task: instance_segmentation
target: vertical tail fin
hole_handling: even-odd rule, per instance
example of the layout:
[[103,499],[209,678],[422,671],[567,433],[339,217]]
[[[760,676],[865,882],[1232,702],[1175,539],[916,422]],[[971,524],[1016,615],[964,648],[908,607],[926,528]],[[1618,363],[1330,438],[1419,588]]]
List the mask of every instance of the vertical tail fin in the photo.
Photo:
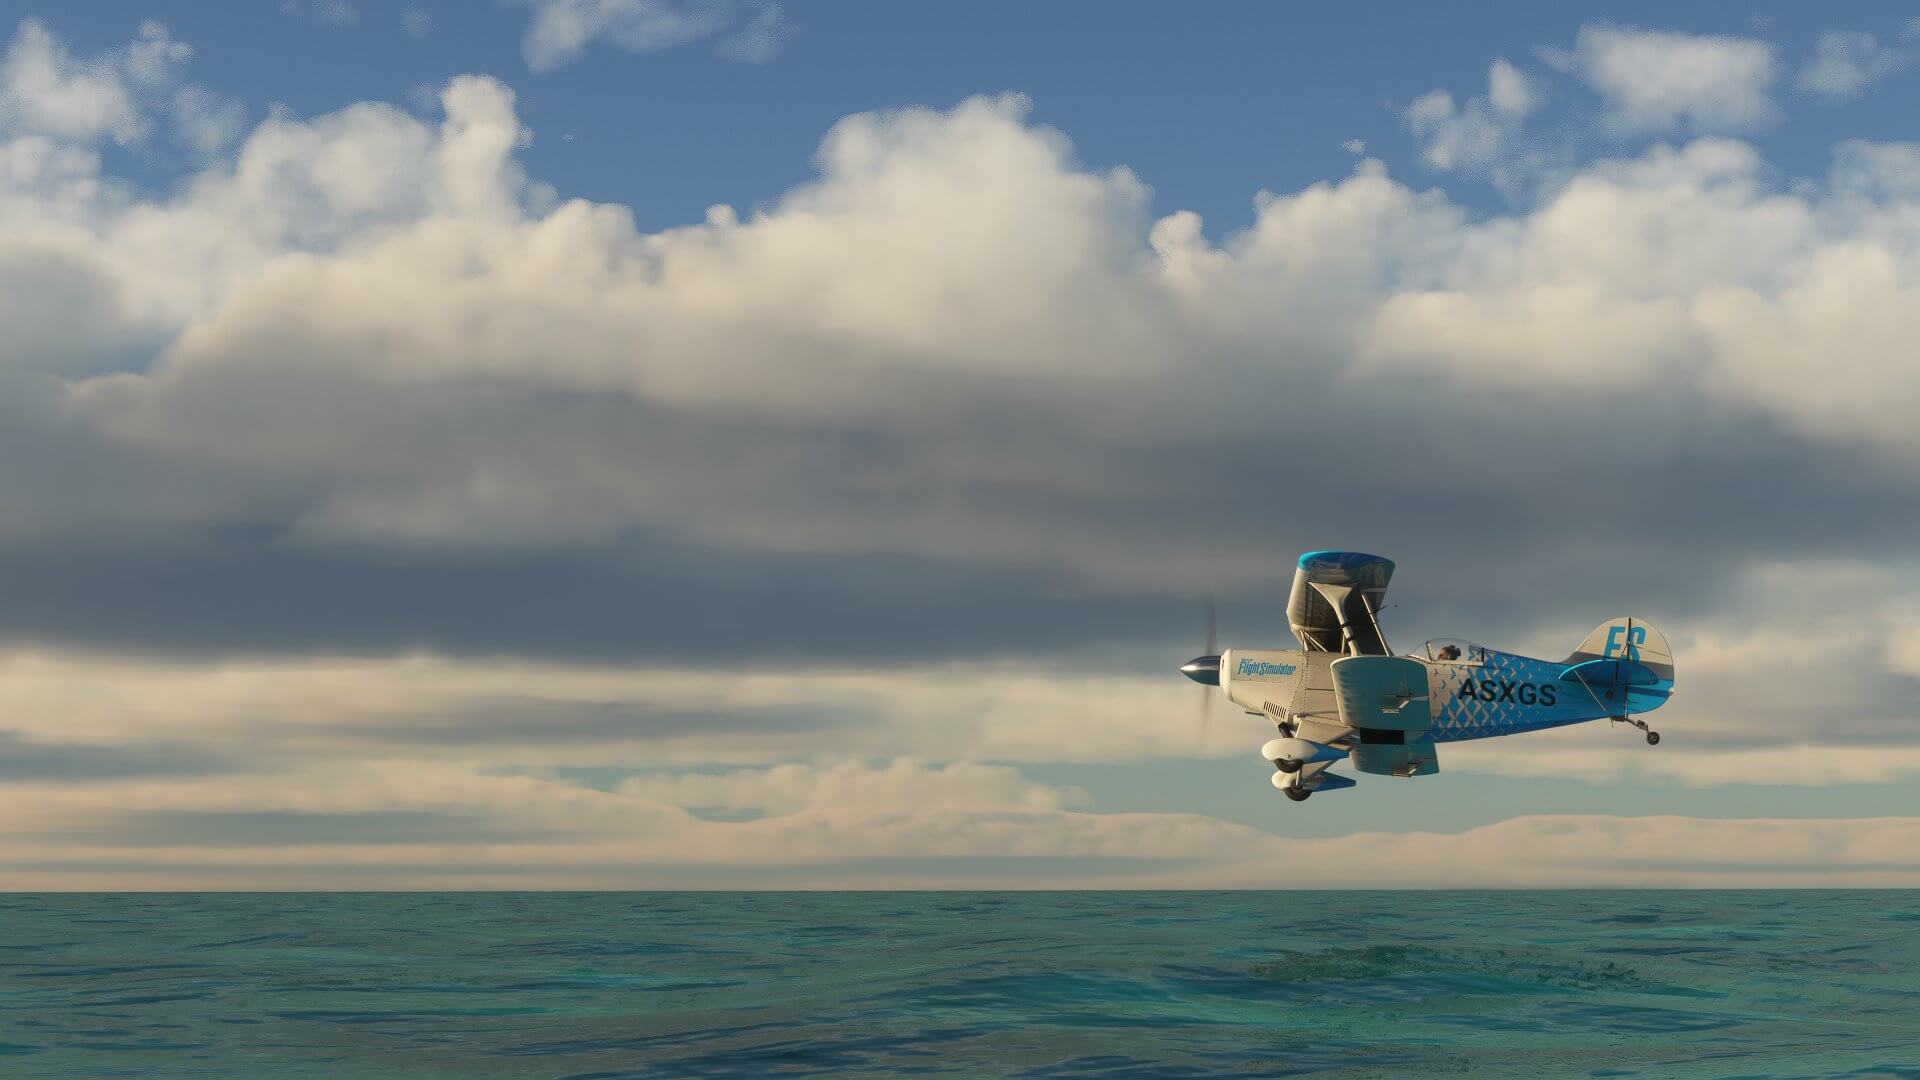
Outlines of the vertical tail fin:
[[[1663,634],[1645,620],[1632,617],[1618,617],[1596,627],[1565,662],[1569,668],[1598,661],[1612,661],[1620,663],[1603,665],[1610,669],[1617,668],[1610,678],[1623,684],[1636,711],[1647,711],[1664,702],[1674,683],[1674,660],[1671,649]],[[1596,670],[1591,677],[1602,677]]]
[[1593,630],[1568,659],[1569,665],[1597,659],[1622,659],[1635,661],[1652,668],[1664,678],[1672,678],[1673,656],[1664,635],[1645,620],[1629,616],[1612,619]]

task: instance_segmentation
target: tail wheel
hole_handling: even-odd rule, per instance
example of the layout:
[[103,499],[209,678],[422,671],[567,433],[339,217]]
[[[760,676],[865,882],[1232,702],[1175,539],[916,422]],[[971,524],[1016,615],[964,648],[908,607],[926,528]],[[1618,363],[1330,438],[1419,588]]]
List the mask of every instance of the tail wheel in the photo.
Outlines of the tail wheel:
[[1651,731],[1646,732],[1646,740],[1649,745],[1658,745],[1660,741],[1660,736],[1657,732]]

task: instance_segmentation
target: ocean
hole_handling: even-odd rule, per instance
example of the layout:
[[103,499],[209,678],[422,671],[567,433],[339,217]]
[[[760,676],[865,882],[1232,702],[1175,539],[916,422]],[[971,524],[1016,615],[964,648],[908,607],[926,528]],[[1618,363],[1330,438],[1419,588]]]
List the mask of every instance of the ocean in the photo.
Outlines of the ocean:
[[1312,1076],[1920,1077],[1920,891],[1543,892],[601,893],[0,895],[0,1077],[503,1077],[578,1078],[950,1075],[1048,1077]]

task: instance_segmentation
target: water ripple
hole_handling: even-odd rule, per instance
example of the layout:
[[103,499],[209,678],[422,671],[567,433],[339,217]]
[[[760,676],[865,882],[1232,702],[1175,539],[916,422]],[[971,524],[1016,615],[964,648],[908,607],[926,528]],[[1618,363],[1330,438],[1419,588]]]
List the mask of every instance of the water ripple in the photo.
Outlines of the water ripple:
[[1545,893],[496,894],[0,896],[0,921],[0,1076],[67,1077],[728,1077],[944,1074],[1040,1077],[1323,1076],[1919,1076],[1920,893]]

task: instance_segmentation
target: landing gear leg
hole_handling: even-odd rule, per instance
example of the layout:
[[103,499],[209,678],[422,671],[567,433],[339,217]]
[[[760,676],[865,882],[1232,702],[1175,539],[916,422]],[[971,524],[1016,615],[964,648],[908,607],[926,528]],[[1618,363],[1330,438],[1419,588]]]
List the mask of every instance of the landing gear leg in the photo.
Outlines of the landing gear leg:
[[1651,746],[1660,744],[1660,737],[1658,733],[1650,729],[1646,722],[1637,718],[1623,716],[1612,718],[1617,722],[1622,721],[1638,728],[1645,733],[1646,742]]
[[[1275,724],[1280,736],[1286,738],[1291,738],[1295,737],[1297,729],[1291,719],[1276,719]],[[1291,762],[1284,760],[1276,760],[1272,763],[1279,772],[1288,774],[1297,773],[1302,766],[1297,762]],[[1291,795],[1291,787],[1287,789]]]

